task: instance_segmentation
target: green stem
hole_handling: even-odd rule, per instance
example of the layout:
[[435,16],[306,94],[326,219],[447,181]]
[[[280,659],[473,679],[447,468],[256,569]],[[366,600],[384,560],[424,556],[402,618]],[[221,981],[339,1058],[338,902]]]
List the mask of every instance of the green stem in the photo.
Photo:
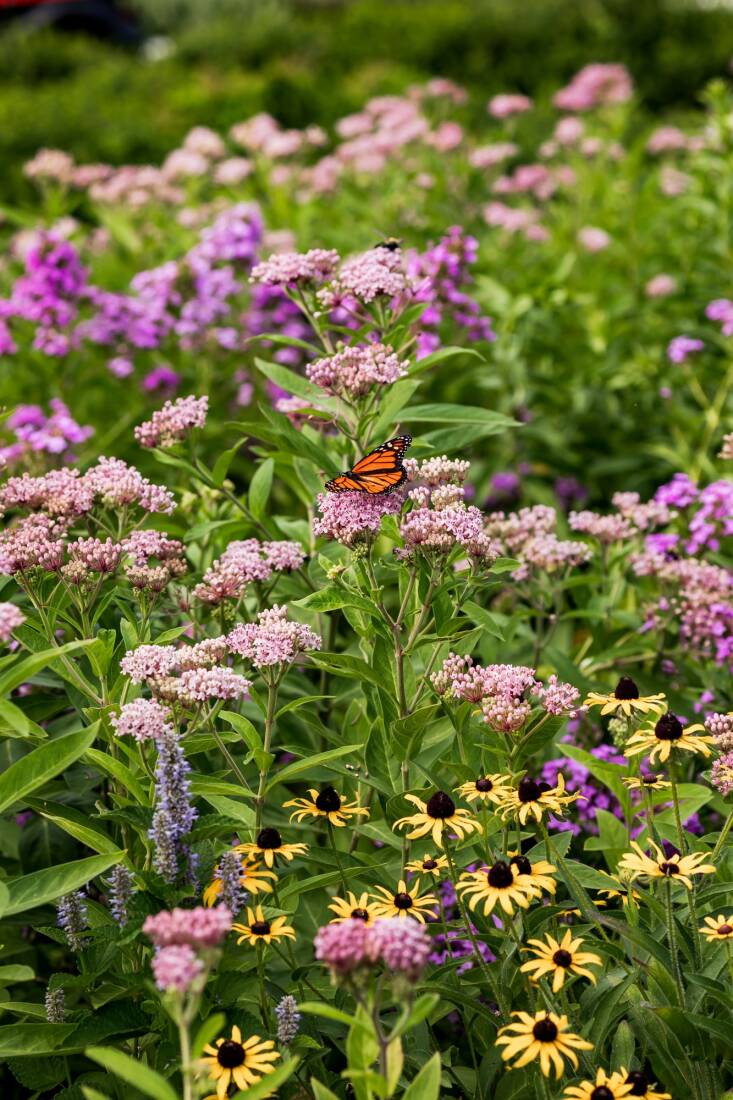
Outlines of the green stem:
[[680,1006],[684,1006],[685,998],[679,959],[679,950],[674,920],[671,892],[671,883],[668,879],[665,883],[665,902],[668,942],[673,965],[673,974],[676,986]]
[[733,826],[733,807],[721,831],[711,856],[711,862],[715,862],[719,855],[728,836],[728,834]]
[[191,1074],[191,1052],[188,1022],[183,1013],[180,1009],[177,1015],[178,1030],[181,1055],[181,1070],[183,1087],[182,1096],[183,1100],[193,1100],[194,1095]]
[[336,844],[336,840],[334,828],[330,821],[327,818],[327,826],[332,849],[334,853],[340,877],[345,894],[349,892],[339,850]]
[[260,768],[258,789],[256,798],[255,815],[255,837],[260,830],[264,805],[265,791],[270,764],[266,761],[270,754],[270,750],[274,725],[275,710],[277,701],[278,680],[274,679],[268,682],[268,695],[263,747],[265,758],[263,762],[264,766]]

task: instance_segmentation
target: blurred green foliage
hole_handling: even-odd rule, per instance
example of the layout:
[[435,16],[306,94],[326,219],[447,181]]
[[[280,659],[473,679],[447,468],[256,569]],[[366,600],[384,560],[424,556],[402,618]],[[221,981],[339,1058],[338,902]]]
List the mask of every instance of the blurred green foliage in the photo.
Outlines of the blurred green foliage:
[[624,62],[632,72],[643,102],[652,112],[694,103],[697,93],[711,77],[726,70],[733,51],[733,12],[669,0],[510,0],[354,0],[350,3],[276,0],[136,0],[140,18],[151,33],[171,36],[173,52],[156,60],[95,40],[46,32],[30,34],[15,26],[0,36],[0,157],[4,166],[2,198],[15,201],[24,193],[20,167],[41,146],[63,147],[81,161],[141,162],[160,159],[196,123],[223,129],[258,109],[272,112],[284,125],[325,124],[360,106],[368,95],[402,90],[408,83],[436,74],[452,77],[476,92],[475,109],[481,111],[486,96],[507,88],[536,94],[558,85],[589,60]]

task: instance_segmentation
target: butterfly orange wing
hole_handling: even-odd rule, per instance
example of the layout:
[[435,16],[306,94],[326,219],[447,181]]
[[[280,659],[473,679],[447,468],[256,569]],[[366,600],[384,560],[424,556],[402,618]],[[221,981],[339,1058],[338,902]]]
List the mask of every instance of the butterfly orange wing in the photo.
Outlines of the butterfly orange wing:
[[412,442],[411,436],[405,435],[387,441],[356,462],[352,469],[327,482],[326,489],[331,492],[341,492],[356,491],[376,495],[390,492],[408,479],[402,465],[403,455]]

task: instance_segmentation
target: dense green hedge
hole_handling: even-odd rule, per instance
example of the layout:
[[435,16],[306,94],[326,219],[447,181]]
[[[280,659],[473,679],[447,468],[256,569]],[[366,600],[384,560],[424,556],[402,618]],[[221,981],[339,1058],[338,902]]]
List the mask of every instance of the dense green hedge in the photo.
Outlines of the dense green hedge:
[[269,110],[289,126],[316,121],[327,123],[360,105],[369,93],[397,90],[427,74],[448,75],[476,90],[476,109],[481,110],[485,96],[503,88],[536,94],[555,86],[588,60],[619,60],[629,65],[645,104],[654,111],[694,103],[697,92],[711,76],[724,72],[733,53],[733,11],[699,9],[670,0],[527,0],[520,6],[513,0],[359,0],[349,3],[306,3],[289,0],[225,0],[204,4],[197,0],[138,0],[141,16],[151,31],[169,33],[175,40],[175,52],[164,60],[150,61],[96,41],[47,33],[28,35],[12,29],[0,37],[0,157],[5,169],[1,195],[8,201],[22,194],[19,165],[41,145],[64,147],[81,160],[142,161],[161,158],[193,124],[204,123],[222,129],[255,110]]

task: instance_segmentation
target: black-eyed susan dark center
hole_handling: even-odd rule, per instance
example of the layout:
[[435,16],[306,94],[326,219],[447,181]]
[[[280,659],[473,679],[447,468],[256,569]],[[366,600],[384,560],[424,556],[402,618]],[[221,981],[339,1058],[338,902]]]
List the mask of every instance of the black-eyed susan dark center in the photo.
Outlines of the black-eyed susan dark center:
[[275,850],[282,847],[282,840],[281,835],[277,829],[270,827],[266,827],[259,832],[256,839],[257,847],[263,850]]
[[341,807],[341,798],[332,786],[328,786],[323,788],[316,798],[315,804],[318,809],[324,813],[330,813],[337,812]]
[[505,889],[511,886],[514,881],[514,876],[510,866],[504,860],[496,862],[488,871],[487,874],[489,885],[497,889]]
[[364,921],[369,921],[369,915],[368,911],[362,908],[358,908],[351,909],[351,918]]
[[431,858],[426,858],[422,864],[422,868],[429,871],[434,869],[438,866],[437,861]]
[[535,1040],[545,1043],[552,1043],[557,1039],[558,1033],[557,1027],[553,1021],[547,1018],[538,1021],[533,1025],[532,1033]]
[[520,874],[527,875],[531,875],[532,871],[531,861],[526,856],[520,855],[516,855],[511,858],[510,863],[517,868]]
[[396,908],[402,910],[406,910],[413,907],[413,899],[408,893],[399,893],[394,895],[393,902]]
[[476,790],[482,793],[486,793],[492,790],[494,785],[491,780],[485,777],[477,779],[475,784]]
[[658,865],[663,874],[669,877],[680,873],[680,869],[677,863],[664,861]]
[[559,949],[553,954],[553,962],[558,966],[565,968],[569,967],[572,963],[572,955],[567,950]]
[[649,1084],[647,1076],[641,1071],[631,1071],[626,1078],[626,1084],[630,1084],[632,1087],[629,1095],[634,1096],[643,1097],[648,1090]]
[[659,740],[668,741],[674,741],[682,737],[684,731],[681,722],[673,714],[665,714],[660,717],[655,726],[655,735]]
[[271,927],[269,921],[255,921],[250,926],[250,930],[253,935],[263,936],[269,934]]
[[637,699],[641,696],[638,687],[631,677],[623,676],[619,680],[614,691],[614,696],[619,700],[626,700]]
[[721,924],[717,929],[717,933],[722,936],[730,935],[733,931],[733,926],[726,924]]
[[245,1050],[241,1043],[228,1039],[223,1042],[218,1048],[217,1053],[217,1060],[222,1067],[226,1069],[233,1069],[242,1065],[245,1060]]
[[518,783],[518,797],[520,802],[527,803],[535,801],[539,799],[542,792],[539,784],[534,780],[526,776]]
[[605,1086],[596,1086],[590,1094],[590,1100],[615,1100],[615,1096],[611,1089]]
[[442,791],[438,791],[427,801],[426,811],[429,817],[439,820],[451,818],[455,813],[456,807],[454,802],[449,795]]

